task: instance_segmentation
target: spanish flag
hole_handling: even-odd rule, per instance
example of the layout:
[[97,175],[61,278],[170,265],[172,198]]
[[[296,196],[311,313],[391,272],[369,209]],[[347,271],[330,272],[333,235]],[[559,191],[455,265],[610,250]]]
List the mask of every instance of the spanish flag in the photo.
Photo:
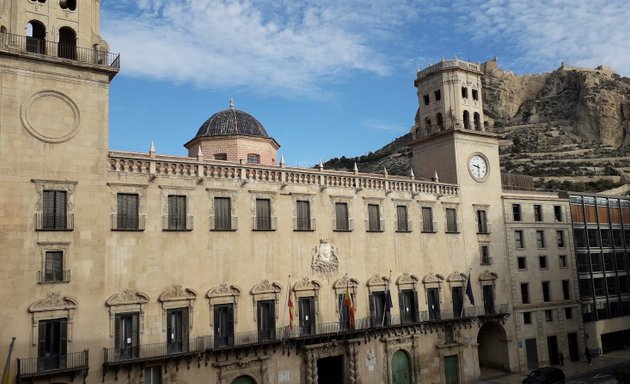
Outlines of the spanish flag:
[[349,290],[348,285],[346,288],[346,292],[345,292],[343,305],[348,308],[349,319],[349,329],[354,329],[355,325],[355,312],[351,296]]
[[289,311],[290,323],[289,325],[290,329],[293,329],[294,315],[294,304],[291,297],[291,295],[289,292],[288,303]]

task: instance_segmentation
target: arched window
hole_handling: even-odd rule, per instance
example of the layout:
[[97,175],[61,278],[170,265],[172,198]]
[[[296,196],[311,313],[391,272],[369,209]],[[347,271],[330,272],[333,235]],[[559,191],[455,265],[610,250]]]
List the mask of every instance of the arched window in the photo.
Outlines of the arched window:
[[436,115],[437,125],[440,131],[444,130],[443,121],[443,117],[441,113],[439,113]]
[[59,2],[60,6],[62,9],[66,9],[71,11],[75,11],[76,9],[77,1],[75,0],[60,0]]
[[76,59],[76,34],[74,30],[68,27],[63,27],[59,29],[59,39],[57,56],[63,58],[72,59],[72,60]]
[[463,113],[463,117],[464,127],[466,129],[470,129],[470,124],[469,113],[466,109]]
[[46,52],[45,37],[46,39],[46,29],[44,25],[38,21],[32,20],[27,24],[26,41],[26,50],[29,52],[45,54]]
[[474,124],[475,130],[480,131],[482,130],[480,120],[480,114],[477,112],[475,112],[474,115]]

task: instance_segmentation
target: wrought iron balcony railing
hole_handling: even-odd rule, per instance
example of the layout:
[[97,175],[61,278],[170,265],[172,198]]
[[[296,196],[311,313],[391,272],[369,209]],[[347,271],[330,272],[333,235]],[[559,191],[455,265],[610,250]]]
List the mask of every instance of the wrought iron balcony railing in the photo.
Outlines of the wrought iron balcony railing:
[[154,360],[176,356],[200,353],[205,350],[204,337],[197,337],[189,340],[180,340],[169,342],[155,343],[123,348],[103,348],[104,356],[104,364],[109,365],[119,363]]
[[62,373],[70,373],[88,370],[89,355],[87,350],[83,350],[85,351],[43,357],[25,358],[18,358],[17,363],[18,367],[17,380],[18,384],[22,380],[26,379],[41,378]]
[[88,64],[112,68],[116,70],[120,68],[120,54],[108,52],[93,48],[80,47],[70,44],[48,41],[31,37],[13,34],[4,32],[0,32],[0,51],[4,51],[24,53],[58,58]]

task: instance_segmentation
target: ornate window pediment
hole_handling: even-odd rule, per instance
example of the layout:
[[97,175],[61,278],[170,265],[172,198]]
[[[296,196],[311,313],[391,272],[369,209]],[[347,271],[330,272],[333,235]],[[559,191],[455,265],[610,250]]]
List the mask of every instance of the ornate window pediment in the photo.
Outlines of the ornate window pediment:
[[483,285],[495,285],[498,274],[491,272],[487,270],[483,270],[479,275],[478,279],[481,283]]
[[396,280],[396,284],[398,285],[399,290],[410,289],[411,289],[415,290],[418,282],[419,282],[419,280],[417,276],[406,273],[405,273]]
[[257,301],[268,300],[275,300],[275,314],[277,320],[278,316],[279,306],[278,304],[280,295],[282,288],[278,283],[270,281],[266,279],[260,283],[256,285],[252,288],[250,292],[252,296],[253,303],[254,309],[253,311],[254,315],[254,322],[257,322],[257,317],[256,312]]
[[214,306],[224,304],[233,304],[234,324],[238,323],[238,301],[242,290],[238,286],[232,285],[228,285],[227,283],[223,283],[218,286],[212,288],[207,292],[206,296],[209,300],[210,322],[210,327],[213,328],[214,324]]
[[71,344],[73,337],[73,333],[74,315],[75,311],[78,306],[78,302],[73,298],[68,296],[64,296],[59,292],[49,292],[45,298],[36,301],[29,306],[28,310],[32,315],[32,324],[31,341],[33,346],[37,346],[38,340],[38,327],[39,321],[44,320],[63,318],[67,318],[67,342]]
[[368,279],[368,280],[366,284],[369,293],[376,292],[385,291],[386,287],[389,283],[389,278],[385,276],[382,276],[376,275]]
[[347,288],[353,292],[351,293],[355,293],[357,287],[358,287],[359,283],[357,279],[351,278],[347,276],[342,277],[344,278],[339,279],[333,283],[333,288],[337,294],[340,294],[345,292],[346,288]]
[[468,277],[464,274],[459,272],[453,272],[447,277],[447,281],[453,285],[458,285],[461,283],[465,283]]
[[189,327],[191,331],[193,327],[193,313],[194,305],[197,295],[195,291],[189,288],[184,288],[180,285],[175,284],[170,287],[161,293],[157,300],[162,303],[163,315],[163,332],[166,332],[167,316],[167,312],[169,309],[182,308],[188,308],[189,314]]
[[433,273],[434,272],[430,272],[430,273],[424,276],[422,280],[423,284],[427,285],[432,284],[439,285],[444,281],[444,277],[442,275]]
[[121,292],[113,295],[109,297],[106,301],[106,306],[129,305],[129,304],[136,305],[142,305],[148,303],[149,297],[145,294],[143,292],[135,291],[129,289],[125,289]]
[[310,280],[307,276],[294,284],[293,289],[297,294],[301,292],[308,292],[313,294],[311,295],[317,296],[322,284],[315,280]]
[[105,303],[109,310],[110,320],[110,337],[115,337],[115,319],[117,314],[124,313],[131,313],[133,312],[138,313],[139,323],[139,330],[142,335],[144,322],[143,319],[145,305],[149,302],[149,297],[145,293],[128,289],[124,289],[124,290],[109,297]]

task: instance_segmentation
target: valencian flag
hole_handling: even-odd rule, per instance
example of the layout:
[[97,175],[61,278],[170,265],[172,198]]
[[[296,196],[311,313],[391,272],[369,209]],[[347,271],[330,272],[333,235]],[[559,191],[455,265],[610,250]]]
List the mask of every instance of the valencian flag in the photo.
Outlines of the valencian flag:
[[469,275],[466,290],[466,295],[472,305],[475,305],[475,302],[472,287],[471,285],[470,272]]
[[354,329],[355,323],[355,316],[354,312],[355,312],[351,296],[349,292],[349,289],[347,284],[346,291],[344,296],[344,300],[343,305],[348,308],[349,320],[349,327],[350,329]]
[[290,292],[288,296],[288,301],[289,313],[290,321],[289,325],[290,329],[293,329],[294,317],[294,304],[291,297],[291,296]]

